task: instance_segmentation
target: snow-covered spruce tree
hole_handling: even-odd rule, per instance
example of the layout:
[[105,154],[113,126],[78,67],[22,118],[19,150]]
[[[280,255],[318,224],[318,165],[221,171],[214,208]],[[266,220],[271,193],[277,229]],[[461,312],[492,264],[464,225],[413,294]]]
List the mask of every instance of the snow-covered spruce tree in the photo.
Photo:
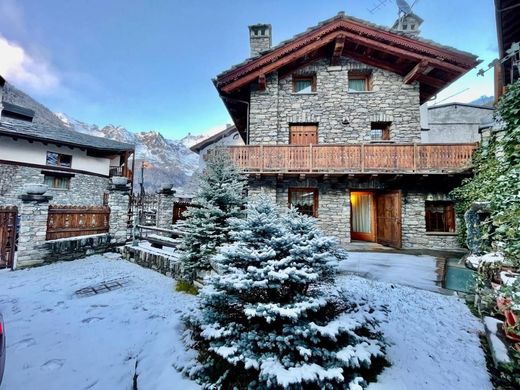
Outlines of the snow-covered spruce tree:
[[201,294],[200,313],[188,320],[200,364],[196,377],[206,388],[231,389],[360,389],[377,375],[385,365],[384,344],[375,332],[374,323],[369,322],[338,294],[331,293],[337,262],[346,255],[338,248],[334,239],[323,235],[316,227],[314,219],[300,214],[293,210],[284,215],[267,199],[262,197],[248,205],[246,219],[234,220],[233,242],[221,248],[215,259],[217,273],[208,278]]
[[183,232],[181,244],[179,245],[180,259],[182,266],[182,279],[191,284],[201,271],[208,271],[212,269],[210,262],[211,256],[215,254],[218,247],[223,244],[229,242],[229,218],[236,218],[242,216],[245,199],[243,194],[245,181],[241,176],[238,169],[227,154],[223,152],[210,155],[205,168],[199,179],[197,195],[194,200],[195,207],[189,207],[185,214],[186,219],[180,228]]

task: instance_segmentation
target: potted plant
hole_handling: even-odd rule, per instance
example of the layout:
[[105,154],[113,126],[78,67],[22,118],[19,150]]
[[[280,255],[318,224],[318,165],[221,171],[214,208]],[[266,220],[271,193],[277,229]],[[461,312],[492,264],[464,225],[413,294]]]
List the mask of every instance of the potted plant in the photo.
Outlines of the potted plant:
[[520,342],[520,325],[517,314],[516,314],[511,310],[505,310],[504,313],[505,318],[504,325],[504,330],[507,338],[515,342]]

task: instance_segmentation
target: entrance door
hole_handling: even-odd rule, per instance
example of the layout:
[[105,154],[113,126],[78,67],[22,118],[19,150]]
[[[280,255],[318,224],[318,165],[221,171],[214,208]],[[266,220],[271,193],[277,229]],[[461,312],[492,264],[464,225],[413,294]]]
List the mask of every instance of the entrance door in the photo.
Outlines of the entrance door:
[[307,124],[303,125],[290,125],[289,144],[300,145],[305,145],[316,144],[318,143],[317,132],[317,125],[310,125]]
[[5,268],[11,268],[12,270],[15,251],[16,241],[16,231],[17,211],[17,207],[0,207],[0,269]]
[[352,231],[351,236],[353,240],[375,241],[375,234],[376,230],[375,225],[375,209],[374,194],[371,192],[351,192],[351,221]]
[[396,248],[401,248],[401,195],[400,191],[393,191],[377,195],[377,239],[378,243]]

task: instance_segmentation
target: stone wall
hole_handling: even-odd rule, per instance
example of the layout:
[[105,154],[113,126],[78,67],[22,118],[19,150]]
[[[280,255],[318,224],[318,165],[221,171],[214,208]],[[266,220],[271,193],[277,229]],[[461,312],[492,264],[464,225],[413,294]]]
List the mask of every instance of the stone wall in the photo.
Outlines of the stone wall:
[[75,259],[99,253],[103,253],[107,251],[111,248],[111,238],[109,234],[105,233],[106,234],[100,234],[67,238],[47,241],[43,244],[46,249],[45,256],[43,256],[43,261],[70,260]]
[[136,246],[126,245],[120,248],[120,251],[124,258],[141,266],[147,268],[157,271],[167,276],[177,278],[180,274],[180,263],[176,258],[169,254],[156,250]]
[[262,192],[270,199],[278,204],[282,209],[286,209],[288,205],[289,188],[318,188],[318,193],[317,224],[326,234],[334,236],[339,239],[341,244],[347,244],[350,240],[350,195],[345,183],[332,182],[328,181],[320,181],[316,179],[307,179],[303,180],[293,179],[278,181],[273,178],[271,179],[251,181],[249,185],[249,196],[253,198]]
[[420,192],[407,192],[402,198],[402,245],[404,249],[415,248],[442,249],[461,249],[460,244],[458,242],[456,233],[448,233],[426,232],[425,213],[425,194]]
[[[91,175],[75,173],[70,180],[70,189],[49,189],[46,194],[52,196],[51,204],[72,205],[84,206],[91,205],[103,205],[103,194],[108,191],[109,183],[109,178]],[[0,204],[7,204],[20,205],[20,200],[18,197],[24,193],[24,185],[31,183],[44,183],[44,175],[41,168],[36,168],[16,165],[0,164]]]
[[[319,143],[349,143],[370,142],[370,122],[383,121],[393,122],[390,131],[391,142],[420,142],[420,120],[419,84],[415,82],[409,85],[403,83],[402,76],[380,69],[374,68],[343,57],[339,66],[328,66],[329,60],[323,59],[297,70],[294,74],[303,75],[316,74],[317,89],[315,93],[301,94],[293,94],[291,74],[279,79],[279,75],[275,72],[267,77],[267,83],[265,91],[252,90],[250,108],[250,144],[287,144],[289,139],[289,123],[317,123]],[[353,71],[369,71],[372,75],[372,90],[365,92],[348,92],[348,72]]]

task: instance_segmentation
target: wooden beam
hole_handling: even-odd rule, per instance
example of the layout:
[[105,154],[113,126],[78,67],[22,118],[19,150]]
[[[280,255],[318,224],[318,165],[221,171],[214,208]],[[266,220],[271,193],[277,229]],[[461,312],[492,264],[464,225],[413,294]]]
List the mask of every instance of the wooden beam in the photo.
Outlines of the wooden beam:
[[452,82],[450,81],[446,81],[435,78],[425,75],[419,75],[417,79],[420,82],[436,88],[443,88]]
[[420,60],[422,61],[418,62],[408,74],[404,76],[403,82],[406,84],[410,84],[418,79],[418,77],[424,73],[428,66],[428,61],[426,60]]
[[335,41],[333,53],[331,61],[331,66],[339,65],[340,61],[341,54],[342,54],[345,43],[345,36],[341,35],[339,35],[336,39]]
[[265,74],[261,74],[258,79],[258,90],[261,91],[265,91],[266,89],[266,78]]

